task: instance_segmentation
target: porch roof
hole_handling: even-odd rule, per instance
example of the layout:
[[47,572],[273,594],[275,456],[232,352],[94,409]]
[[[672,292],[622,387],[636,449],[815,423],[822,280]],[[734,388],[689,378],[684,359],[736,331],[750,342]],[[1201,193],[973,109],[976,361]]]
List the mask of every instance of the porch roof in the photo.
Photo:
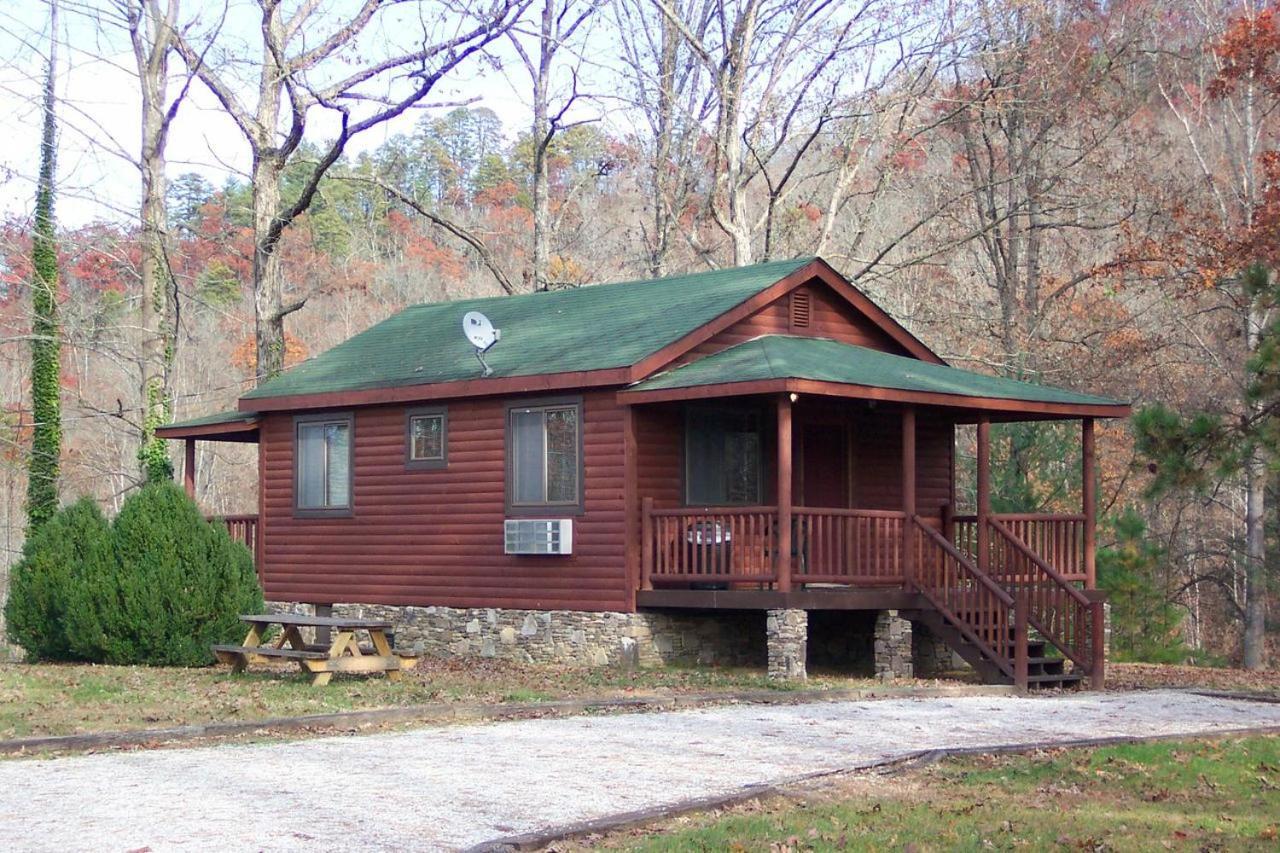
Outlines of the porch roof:
[[160,438],[171,439],[199,438],[204,440],[250,442],[257,442],[259,415],[255,412],[231,410],[167,424],[156,429],[156,433]]
[[826,339],[767,334],[635,384],[620,394],[621,400],[634,403],[789,391],[1045,416],[1123,417],[1130,413],[1128,403],[1079,392],[963,370]]

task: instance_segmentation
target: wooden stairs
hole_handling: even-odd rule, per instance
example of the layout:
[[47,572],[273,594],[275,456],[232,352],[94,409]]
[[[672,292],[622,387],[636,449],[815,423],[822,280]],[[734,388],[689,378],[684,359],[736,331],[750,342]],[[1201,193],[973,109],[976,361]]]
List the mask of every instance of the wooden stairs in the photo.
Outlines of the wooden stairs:
[[[986,684],[1014,684],[1016,679],[998,664],[998,657],[994,658],[949,623],[937,610],[921,610],[903,613],[904,617],[923,625],[952,649],[980,675]],[[1064,688],[1079,686],[1086,678],[1085,674],[1077,669],[1067,670],[1065,657],[1048,655],[1050,644],[1042,638],[1027,637],[1027,689]],[[1011,627],[1003,649],[995,648],[997,655],[1011,660],[1015,654],[1016,638]]]
[[1104,668],[1102,600],[1083,593],[999,522],[991,518],[980,533],[976,555],[964,553],[938,531],[913,515],[916,546],[911,584],[930,606],[906,615],[930,629],[990,683],[1012,684],[1022,689],[1074,687],[1087,681],[1095,690],[1102,687]]

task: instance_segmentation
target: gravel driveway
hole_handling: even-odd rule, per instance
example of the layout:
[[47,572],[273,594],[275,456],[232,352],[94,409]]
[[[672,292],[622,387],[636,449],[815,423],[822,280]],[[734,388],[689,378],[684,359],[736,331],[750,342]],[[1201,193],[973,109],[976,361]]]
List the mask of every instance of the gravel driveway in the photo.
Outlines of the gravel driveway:
[[33,850],[430,850],[466,847],[499,838],[789,779],[817,771],[841,769],[931,748],[988,746],[1126,735],[1192,734],[1255,726],[1280,726],[1280,705],[1162,692],[1023,698],[1008,696],[723,707],[696,710],[480,724],[259,745],[234,745],[0,762],[0,837],[8,849]]

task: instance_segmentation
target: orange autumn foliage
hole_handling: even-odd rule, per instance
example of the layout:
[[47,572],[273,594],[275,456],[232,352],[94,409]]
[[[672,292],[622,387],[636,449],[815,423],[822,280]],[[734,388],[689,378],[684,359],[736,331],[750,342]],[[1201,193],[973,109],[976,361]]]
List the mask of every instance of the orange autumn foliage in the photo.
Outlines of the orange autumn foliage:
[[[234,366],[242,370],[246,375],[251,376],[256,372],[257,360],[255,341],[253,337],[247,337],[236,346],[231,355],[231,361]],[[284,363],[286,368],[294,366],[307,358],[308,354],[306,346],[294,336],[286,333],[285,340],[285,352]]]

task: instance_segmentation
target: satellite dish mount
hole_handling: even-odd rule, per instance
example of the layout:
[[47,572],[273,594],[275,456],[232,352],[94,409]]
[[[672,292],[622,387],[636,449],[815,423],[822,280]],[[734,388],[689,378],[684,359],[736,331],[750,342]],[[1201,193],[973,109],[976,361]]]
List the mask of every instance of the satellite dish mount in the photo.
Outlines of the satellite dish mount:
[[468,340],[475,348],[475,354],[483,369],[482,376],[487,378],[494,372],[483,356],[500,340],[501,334],[499,329],[494,328],[491,322],[482,312],[472,311],[464,315],[462,323],[464,333]]

